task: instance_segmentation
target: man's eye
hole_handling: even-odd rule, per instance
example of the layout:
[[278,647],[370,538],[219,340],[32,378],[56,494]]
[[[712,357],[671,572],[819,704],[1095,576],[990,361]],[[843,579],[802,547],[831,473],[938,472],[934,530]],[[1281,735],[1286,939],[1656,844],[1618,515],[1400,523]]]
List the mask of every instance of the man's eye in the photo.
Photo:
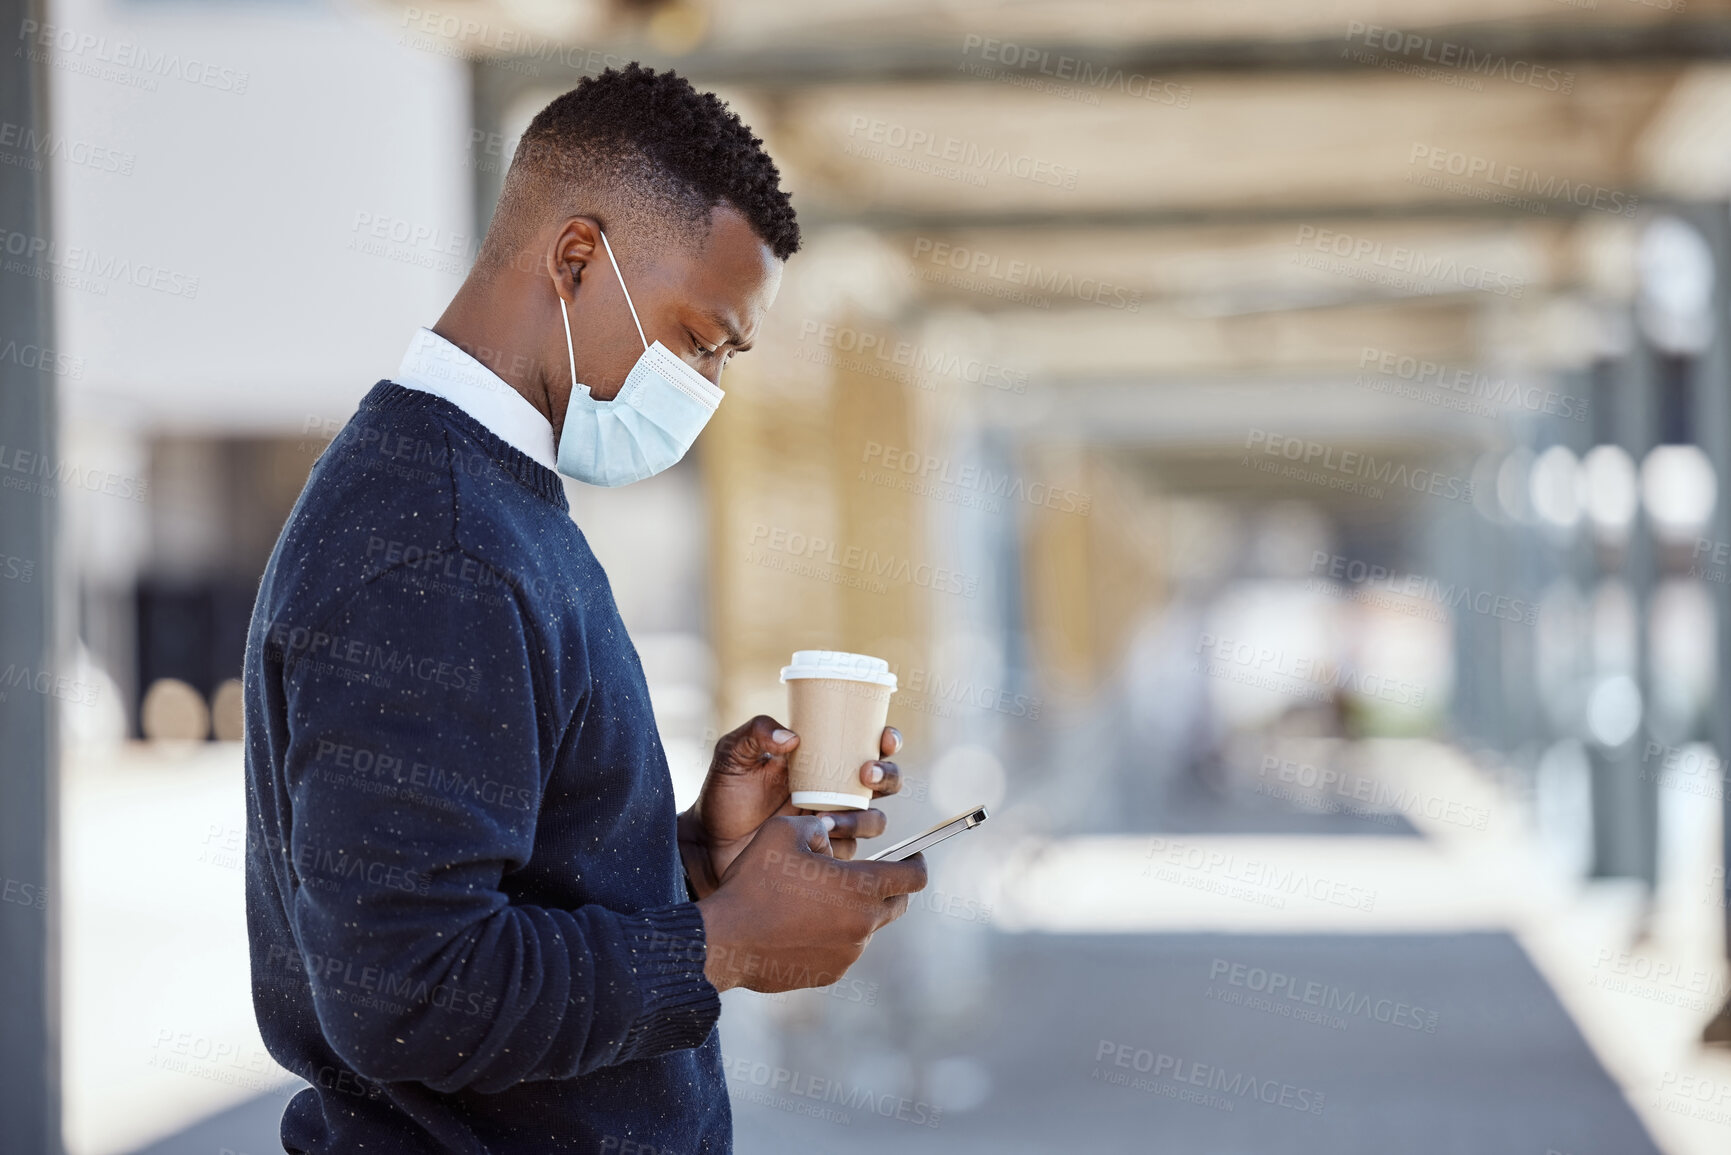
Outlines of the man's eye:
[[719,350],[719,346],[712,348],[707,346],[694,335],[691,338],[693,352],[700,356],[711,357],[715,356]]

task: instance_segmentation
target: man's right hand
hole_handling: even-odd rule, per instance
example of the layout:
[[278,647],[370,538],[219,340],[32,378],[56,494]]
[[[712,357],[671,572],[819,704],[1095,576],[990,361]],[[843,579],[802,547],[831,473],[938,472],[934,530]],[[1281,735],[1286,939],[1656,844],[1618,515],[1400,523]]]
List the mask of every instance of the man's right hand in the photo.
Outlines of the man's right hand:
[[830,855],[826,815],[779,816],[766,821],[748,847],[729,867],[715,891],[697,903],[704,922],[707,950],[705,975],[719,991],[737,986],[768,993],[827,985],[838,981],[863,951],[872,934],[906,912],[909,894],[925,888],[928,872],[922,855],[900,862],[842,861]]

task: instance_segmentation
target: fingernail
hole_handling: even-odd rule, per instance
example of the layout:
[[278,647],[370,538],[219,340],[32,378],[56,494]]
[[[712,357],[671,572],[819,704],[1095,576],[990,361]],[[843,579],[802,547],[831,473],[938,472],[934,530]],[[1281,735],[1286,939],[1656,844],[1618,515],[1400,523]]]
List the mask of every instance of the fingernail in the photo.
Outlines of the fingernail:
[[771,734],[772,742],[778,745],[782,745],[792,740],[796,735],[792,731],[785,729],[777,729]]
[[876,783],[881,781],[884,777],[884,771],[881,765],[875,763],[870,765],[866,777],[869,783]]
[[833,830],[836,824],[836,819],[832,816],[826,814],[820,818],[826,832]]

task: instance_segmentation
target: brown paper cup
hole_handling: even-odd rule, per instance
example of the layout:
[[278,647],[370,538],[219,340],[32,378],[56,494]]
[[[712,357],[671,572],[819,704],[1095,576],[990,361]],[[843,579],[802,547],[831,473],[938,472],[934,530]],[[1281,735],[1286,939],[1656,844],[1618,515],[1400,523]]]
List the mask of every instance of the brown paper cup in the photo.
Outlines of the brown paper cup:
[[833,651],[798,651],[782,676],[788,688],[789,725],[801,738],[788,769],[793,805],[815,811],[867,808],[872,800],[872,788],[859,780],[861,766],[882,757],[880,742],[896,680],[884,661],[867,656]]

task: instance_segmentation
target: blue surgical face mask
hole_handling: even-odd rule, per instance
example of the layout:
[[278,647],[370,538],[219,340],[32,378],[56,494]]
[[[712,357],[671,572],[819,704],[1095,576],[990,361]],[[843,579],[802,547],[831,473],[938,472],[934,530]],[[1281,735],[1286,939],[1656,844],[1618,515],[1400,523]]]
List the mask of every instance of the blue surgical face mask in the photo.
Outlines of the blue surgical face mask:
[[[646,479],[674,465],[685,455],[725,394],[658,341],[651,345],[646,339],[627,289],[626,302],[645,347],[614,400],[594,400],[587,386],[577,383],[568,308],[560,296],[573,384],[556,457],[559,473],[596,486],[619,486]],[[625,286],[604,232],[601,237],[623,291]]]

